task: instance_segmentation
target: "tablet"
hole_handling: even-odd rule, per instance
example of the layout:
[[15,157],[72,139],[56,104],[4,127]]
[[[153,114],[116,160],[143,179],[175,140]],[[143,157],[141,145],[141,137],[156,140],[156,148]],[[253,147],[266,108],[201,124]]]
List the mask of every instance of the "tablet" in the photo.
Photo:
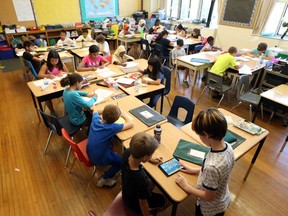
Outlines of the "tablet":
[[169,160],[159,165],[158,165],[161,170],[166,176],[169,176],[177,172],[183,168],[183,167],[179,165],[179,161],[175,158],[173,158]]

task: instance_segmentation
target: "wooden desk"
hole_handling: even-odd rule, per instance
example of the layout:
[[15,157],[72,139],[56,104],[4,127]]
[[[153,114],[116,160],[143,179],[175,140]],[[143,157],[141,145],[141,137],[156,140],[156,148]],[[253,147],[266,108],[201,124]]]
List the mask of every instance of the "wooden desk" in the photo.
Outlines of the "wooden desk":
[[[242,137],[246,139],[246,140],[237,147],[234,150],[235,159],[236,161],[239,159],[253,148],[258,145],[257,149],[251,161],[251,163],[248,169],[244,178],[244,182],[246,180],[258,156],[265,141],[265,140],[269,133],[267,130],[261,134],[259,135],[252,135],[232,125],[228,125],[228,129],[233,132]],[[194,139],[198,141],[196,142],[204,145],[200,138],[199,137],[191,128],[191,123],[189,123],[181,128],[181,130],[190,136]],[[230,116],[234,122],[238,120],[244,119],[224,109],[220,108],[218,110],[225,116]]]
[[188,51],[189,45],[201,45],[202,43],[202,42],[198,40],[196,41],[191,38],[187,38],[178,36],[174,34],[169,34],[167,39],[168,39],[174,43],[173,47],[177,47],[177,39],[182,39],[184,43],[183,46],[183,47],[186,51],[187,56],[188,55]]
[[[177,174],[175,174],[167,178],[164,173],[157,166],[148,162],[143,164],[144,169],[146,170],[148,174],[158,187],[173,204],[171,215],[176,215],[177,208],[178,204],[184,200],[188,196],[175,182]],[[165,123],[161,126],[162,128],[161,143],[153,155],[158,156],[162,156],[164,161],[171,159],[180,139],[183,139],[195,143],[196,141],[185,133],[174,126],[170,123]],[[181,172],[181,173],[187,180],[190,184],[195,186],[197,182],[197,175],[192,175]],[[123,144],[125,148],[129,148],[129,144],[131,140],[129,139],[124,142]],[[146,131],[153,136],[155,130],[153,129]],[[194,167],[199,167],[198,165],[187,162],[184,162]]]
[[[92,109],[96,110],[98,109],[102,109],[108,104],[113,104],[118,106],[124,111],[128,113],[133,119],[134,123],[134,127],[128,130],[119,132],[117,136],[122,142],[128,139],[132,138],[133,135],[138,132],[150,130],[148,129],[154,129],[155,125],[149,127],[143,123],[137,118],[132,115],[129,111],[132,109],[139,107],[143,105],[143,102],[133,96],[127,96],[116,100],[111,100],[101,104],[93,106]],[[168,120],[164,120],[158,124],[162,124]]]
[[265,103],[265,101],[269,101],[267,102],[272,103],[274,108],[276,109],[278,108],[283,110],[286,112],[288,112],[288,86],[287,84],[283,84],[281,85],[280,85],[271,89],[260,94],[261,98],[260,102],[259,103],[252,119],[252,121],[253,123],[256,119],[257,114],[260,107],[261,103]]
[[63,63],[67,63],[72,62],[74,71],[73,72],[77,69],[75,67],[74,56],[70,54],[70,53],[66,51],[67,52],[60,52],[58,53]]
[[117,39],[117,48],[119,45],[119,41],[123,43],[124,43],[125,48],[127,51],[127,44],[129,43],[133,43],[141,41],[142,36],[141,38],[140,34],[138,37],[138,35],[131,38],[128,38],[124,36],[118,36]]

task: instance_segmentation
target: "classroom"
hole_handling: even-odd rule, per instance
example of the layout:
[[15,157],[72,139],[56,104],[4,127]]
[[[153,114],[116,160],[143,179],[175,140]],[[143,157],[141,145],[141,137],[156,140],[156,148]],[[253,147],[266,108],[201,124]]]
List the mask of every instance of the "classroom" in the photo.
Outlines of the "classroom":
[[[80,0],[45,1],[40,0],[2,0],[0,11],[0,88],[2,98],[0,108],[0,162],[1,166],[0,215],[87,215],[91,216],[158,215],[226,215],[230,216],[287,215],[288,171],[288,61],[288,0],[280,0]],[[157,194],[166,203],[148,202],[142,191],[137,191],[137,204],[126,198],[128,193],[143,186],[139,183],[127,184],[136,170],[145,177],[145,185],[154,184],[153,195],[150,187],[148,198]],[[139,159],[133,156],[133,143],[138,135],[145,136],[145,145],[154,143],[154,149]],[[216,113],[221,120],[209,127],[200,116]],[[215,152],[223,158],[216,162]],[[222,137],[222,122],[226,127]],[[152,209],[151,204],[159,205]],[[133,162],[137,167],[132,169]],[[224,168],[218,164],[226,164]]]

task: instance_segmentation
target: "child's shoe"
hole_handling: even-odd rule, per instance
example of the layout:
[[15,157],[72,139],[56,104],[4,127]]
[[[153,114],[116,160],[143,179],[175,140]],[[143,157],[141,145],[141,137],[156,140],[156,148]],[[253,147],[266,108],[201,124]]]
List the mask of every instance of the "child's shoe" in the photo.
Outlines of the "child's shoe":
[[108,179],[104,179],[102,176],[98,181],[97,183],[97,187],[108,187],[110,188],[116,185],[117,181],[113,179],[109,178]]

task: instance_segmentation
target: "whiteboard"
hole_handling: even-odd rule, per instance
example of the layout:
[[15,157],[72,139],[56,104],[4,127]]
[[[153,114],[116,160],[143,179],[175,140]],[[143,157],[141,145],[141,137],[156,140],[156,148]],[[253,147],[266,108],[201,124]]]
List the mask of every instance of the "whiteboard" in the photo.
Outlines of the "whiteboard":
[[29,21],[34,20],[33,9],[32,11],[31,1],[29,0],[13,0],[13,2],[16,14],[18,21]]

